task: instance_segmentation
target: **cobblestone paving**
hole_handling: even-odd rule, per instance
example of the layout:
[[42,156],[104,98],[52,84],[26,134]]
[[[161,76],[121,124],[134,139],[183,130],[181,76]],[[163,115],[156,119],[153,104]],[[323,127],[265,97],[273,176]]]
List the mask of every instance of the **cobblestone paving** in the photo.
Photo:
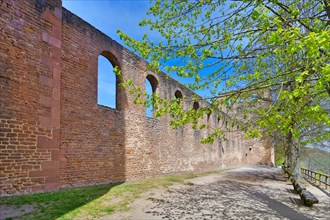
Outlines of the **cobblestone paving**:
[[318,219],[330,220],[330,198],[321,192],[309,187],[321,202],[311,207],[305,207],[301,202],[299,195],[294,193],[292,186],[283,175],[279,169],[263,167],[246,167],[223,173],[210,175],[206,177],[201,177],[190,180],[183,186],[172,187],[165,193],[148,197],[149,203],[138,202],[139,208],[135,209],[128,215],[120,217],[123,219],[215,219],[254,219],[270,220],[295,219],[299,220]]
[[330,207],[329,202],[326,210],[325,204],[309,208],[302,205],[298,195],[292,193],[291,187],[282,176],[279,170],[264,168],[247,168],[225,174],[216,182],[198,184],[198,181],[189,188],[174,190],[171,191],[161,199],[154,199],[154,206],[146,212],[164,219],[262,219],[297,219],[301,220],[308,219],[330,219],[329,211]]

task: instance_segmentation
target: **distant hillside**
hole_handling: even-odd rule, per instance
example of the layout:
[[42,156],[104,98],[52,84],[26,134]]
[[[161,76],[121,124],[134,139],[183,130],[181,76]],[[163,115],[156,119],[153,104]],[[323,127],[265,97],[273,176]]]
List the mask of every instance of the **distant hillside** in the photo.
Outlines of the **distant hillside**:
[[319,171],[330,175],[330,152],[324,150],[316,149],[318,148],[313,148],[303,147],[301,153],[301,158],[300,165],[301,167],[315,171]]
[[[330,175],[330,152],[316,148],[303,147],[301,150],[300,165],[301,167],[315,171],[317,171],[328,174]],[[275,151],[275,162],[277,166],[281,166],[282,164],[285,160],[285,156],[284,149],[282,148],[276,148]]]

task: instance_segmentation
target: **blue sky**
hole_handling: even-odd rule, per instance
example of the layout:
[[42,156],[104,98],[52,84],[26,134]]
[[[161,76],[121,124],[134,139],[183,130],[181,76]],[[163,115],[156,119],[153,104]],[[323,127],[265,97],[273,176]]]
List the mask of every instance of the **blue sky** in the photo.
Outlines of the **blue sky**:
[[139,21],[146,17],[146,13],[150,5],[149,0],[96,0],[92,1],[86,0],[63,0],[62,2],[64,7],[80,17],[109,36],[110,37],[118,42],[124,44],[120,40],[116,32],[118,28],[130,36],[139,39],[143,36],[143,33],[148,29],[143,29],[138,26]]
[[[143,18],[147,17],[146,13],[150,6],[150,0],[62,0],[63,7],[77,15],[119,43],[125,46],[124,42],[120,40],[119,36],[117,34],[117,30],[119,29],[130,36],[136,39],[141,39],[144,33],[148,33],[149,39],[156,41],[161,39],[161,36],[155,32],[151,32],[146,28],[138,25]],[[108,60],[101,56],[99,57],[98,84],[98,104],[99,104],[115,108],[115,77],[112,70],[112,67]],[[180,83],[190,83],[193,79],[180,79]],[[147,94],[151,94],[151,87],[146,83]],[[197,93],[201,95],[206,95],[205,91],[198,91]],[[147,116],[151,116],[151,110],[147,108]],[[178,80],[178,76],[172,75],[171,76]]]
[[[124,44],[119,38],[116,32],[119,29],[136,39],[141,39],[144,32],[149,31],[138,26],[139,21],[146,17],[146,13],[149,7],[150,3],[148,0],[98,0],[91,1],[87,0],[63,0],[62,2],[64,7],[103,32],[111,38],[124,45]],[[115,108],[115,77],[112,71],[112,67],[108,60],[101,56],[97,59],[99,63],[98,68],[98,103],[110,107]],[[147,84],[147,91],[150,95],[151,90],[151,86]],[[151,116],[151,110],[147,108],[147,116]]]

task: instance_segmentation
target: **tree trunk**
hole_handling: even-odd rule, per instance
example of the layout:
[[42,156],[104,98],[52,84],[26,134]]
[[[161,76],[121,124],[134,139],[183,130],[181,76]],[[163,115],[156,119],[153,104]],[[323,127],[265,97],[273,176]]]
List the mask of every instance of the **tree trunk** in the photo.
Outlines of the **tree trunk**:
[[293,174],[297,177],[299,176],[300,172],[299,160],[300,158],[300,149],[299,144],[295,143],[292,133],[293,132],[289,132],[286,137],[285,147],[286,153],[286,167],[290,167],[290,171],[292,175]]
[[295,143],[294,139],[293,141],[292,146],[292,160],[291,158],[292,164],[292,169],[291,167],[293,174],[294,172],[297,177],[298,177],[300,173],[300,168],[299,164],[300,156],[300,148],[299,144]]
[[285,146],[286,162],[285,160],[286,166],[287,167],[291,169],[292,167],[292,149],[291,151],[292,147],[292,134],[293,133],[289,132],[286,137]]

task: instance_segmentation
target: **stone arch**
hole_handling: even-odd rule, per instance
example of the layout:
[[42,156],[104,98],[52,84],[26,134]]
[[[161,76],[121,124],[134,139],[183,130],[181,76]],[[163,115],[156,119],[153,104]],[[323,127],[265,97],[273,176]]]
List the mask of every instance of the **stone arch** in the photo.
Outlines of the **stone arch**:
[[212,115],[212,113],[211,110],[208,114],[207,112],[207,122],[209,125],[211,117]]
[[[156,94],[158,86],[158,81],[154,75],[148,74],[146,77],[146,92],[148,96]],[[153,99],[151,97],[151,100],[147,100],[149,103],[150,101],[150,106],[147,106],[146,109],[146,116],[149,117],[153,117],[153,113],[154,109]],[[150,90],[152,91],[149,91]]]
[[178,98],[182,99],[183,97],[182,92],[180,90],[176,90],[174,96],[175,94],[175,98],[180,99]]
[[199,107],[199,102],[198,101],[194,101],[193,105],[193,109],[196,110],[198,110],[200,106]]
[[158,81],[155,76],[154,76],[150,74],[149,73],[146,77],[146,78],[150,83],[152,88],[152,92],[155,93],[156,93],[156,91],[158,87]]
[[181,103],[182,99],[183,101],[183,96],[181,91],[180,90],[176,90],[174,94],[175,98],[177,99],[178,103]]

